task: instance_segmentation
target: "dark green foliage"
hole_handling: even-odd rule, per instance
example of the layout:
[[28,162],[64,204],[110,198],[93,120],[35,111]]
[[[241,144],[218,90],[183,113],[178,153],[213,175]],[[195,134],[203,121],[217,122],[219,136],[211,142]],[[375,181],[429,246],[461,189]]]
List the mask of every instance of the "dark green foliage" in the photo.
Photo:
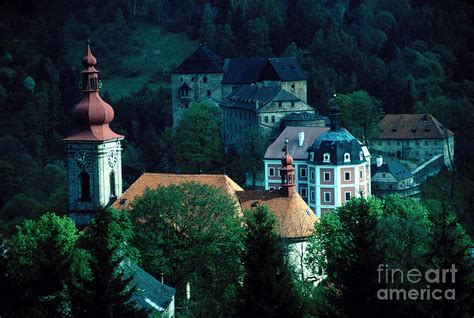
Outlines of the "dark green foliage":
[[200,173],[208,170],[220,162],[222,155],[222,140],[220,134],[221,118],[219,108],[211,104],[201,102],[199,103],[192,103],[189,109],[184,115],[177,127],[174,135],[173,152],[175,161],[182,170],[186,172]]
[[[228,317],[232,312],[235,293],[242,272],[239,258],[242,248],[242,236],[241,219],[238,215],[236,202],[218,188],[197,183],[184,183],[165,187],[159,187],[154,190],[148,190],[131,204],[131,214],[133,218],[135,235],[134,244],[140,251],[145,269],[156,277],[164,276],[165,283],[177,289],[177,306],[186,306],[195,317]],[[185,287],[188,282],[191,287],[191,300],[186,302]]]
[[89,228],[84,239],[84,245],[90,253],[92,257],[90,265],[91,273],[90,279],[83,281],[73,295],[73,312],[76,317],[90,317],[91,315],[99,317],[147,317],[146,313],[141,310],[136,309],[131,299],[133,292],[137,289],[132,284],[133,276],[125,277],[121,263],[128,261],[126,257],[130,255],[127,242],[131,239],[132,233],[131,223],[126,213],[108,209],[100,212]]
[[302,317],[303,313],[299,299],[289,270],[281,240],[278,231],[278,224],[275,217],[269,210],[267,206],[260,206],[253,211],[246,211],[245,216],[246,231],[245,250],[242,256],[242,262],[245,270],[244,274],[243,285],[239,291],[239,301],[235,317]]

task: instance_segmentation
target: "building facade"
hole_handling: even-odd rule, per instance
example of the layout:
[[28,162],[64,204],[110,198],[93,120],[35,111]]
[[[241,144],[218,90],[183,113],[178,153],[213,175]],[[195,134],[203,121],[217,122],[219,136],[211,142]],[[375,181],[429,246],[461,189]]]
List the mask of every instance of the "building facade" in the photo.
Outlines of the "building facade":
[[223,125],[223,136],[226,147],[230,147],[242,141],[243,133],[251,129],[259,129],[267,138],[272,139],[276,137],[281,130],[282,120],[287,116],[296,112],[315,113],[314,108],[307,104],[299,98],[283,89],[281,86],[274,83],[241,85],[229,94],[229,96],[219,103],[222,111]]
[[340,112],[333,109],[330,120],[330,127],[287,127],[267,150],[264,158],[265,184],[266,189],[276,189],[280,187],[281,170],[279,168],[277,158],[281,157],[283,140],[287,138],[290,152],[294,159],[296,190],[316,214],[319,218],[350,200],[353,197],[368,197],[371,193],[370,154],[367,149],[354,137],[340,125]]
[[87,50],[82,62],[85,68],[82,72],[83,98],[74,108],[73,115],[77,130],[75,134],[64,139],[67,151],[68,185],[68,209],[72,218],[80,225],[88,224],[94,215],[122,194],[121,145],[121,141],[124,137],[110,130],[109,123],[113,120],[114,112],[111,106],[102,100],[99,94],[99,87],[98,72],[95,68],[96,60],[92,54],[88,44]]
[[376,163],[371,165],[371,171],[372,193],[374,195],[380,197],[396,194],[402,197],[419,197],[420,193],[419,184],[416,183],[413,173],[396,159],[390,158],[384,161],[383,157],[376,157]]
[[451,161],[454,157],[454,133],[445,127],[435,118],[430,114],[387,114],[378,124],[379,131],[376,136],[372,139],[371,146],[371,151],[377,154],[394,157],[399,159],[410,160],[417,162],[425,162],[440,154],[444,156],[444,162],[447,167],[451,167]]

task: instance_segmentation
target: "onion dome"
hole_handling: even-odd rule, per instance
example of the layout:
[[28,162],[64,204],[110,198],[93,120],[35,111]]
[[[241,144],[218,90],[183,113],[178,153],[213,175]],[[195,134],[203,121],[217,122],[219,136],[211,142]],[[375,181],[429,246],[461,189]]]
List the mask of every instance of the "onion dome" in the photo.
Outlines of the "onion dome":
[[87,43],[86,54],[83,58],[82,63],[85,68],[82,72],[83,97],[79,103],[74,107],[73,114],[73,118],[79,131],[74,135],[63,140],[72,141],[101,141],[119,138],[123,138],[123,136],[117,134],[110,129],[109,125],[114,117],[114,109],[99,96],[99,85],[98,72],[95,68],[97,60],[92,54],[89,43]]
[[341,115],[338,107],[336,106],[332,108],[330,116],[330,129],[319,136],[314,142],[308,151],[314,153],[313,162],[317,164],[338,165],[345,165],[358,164],[366,161],[363,154],[362,145],[357,139],[344,128],[341,125]]

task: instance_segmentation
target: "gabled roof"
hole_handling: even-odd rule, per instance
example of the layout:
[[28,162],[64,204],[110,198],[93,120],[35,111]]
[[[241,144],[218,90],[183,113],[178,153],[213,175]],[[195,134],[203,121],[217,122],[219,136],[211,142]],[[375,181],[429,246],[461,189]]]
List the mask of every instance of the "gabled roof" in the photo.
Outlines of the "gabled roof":
[[[430,114],[388,114],[378,123],[379,132],[376,139],[444,139],[444,126]],[[447,130],[449,136],[454,136],[454,132]]]
[[[285,152],[284,146],[285,144],[285,139],[288,138],[288,148],[290,153],[294,160],[307,160],[309,155],[308,150],[313,144],[314,142],[320,135],[329,130],[329,127],[286,127],[273,143],[267,148],[264,158],[266,160],[280,160],[283,156]],[[298,136],[299,132],[304,132],[304,139],[302,148],[298,146]]]
[[152,311],[156,310],[162,312],[166,310],[172,301],[175,294],[175,289],[163,284],[136,264],[126,259],[120,264],[124,271],[126,278],[133,274],[133,279],[131,284],[136,286],[136,290],[132,295],[132,299],[140,309],[144,309]]
[[406,167],[397,160],[393,158],[389,158],[384,162],[383,163],[381,167],[378,167],[377,164],[372,164],[371,167],[371,175],[372,177],[376,175],[378,173],[388,173],[392,175],[395,179],[400,180],[407,178],[412,177],[413,175]]
[[307,113],[309,112],[298,113],[294,112],[282,118],[284,119],[281,120],[296,121],[304,121],[317,120],[322,119],[327,120],[327,117],[319,115],[320,114],[314,113]]
[[270,210],[275,214],[279,224],[280,236],[283,238],[291,238],[295,239],[300,238],[305,238],[311,235],[314,229],[314,223],[319,220],[311,209],[301,197],[297,193],[290,197],[283,197],[279,190],[271,190],[269,191],[244,191],[237,194],[243,210],[252,210],[259,205],[267,205]]
[[223,64],[222,59],[209,49],[205,44],[201,44],[187,59],[172,72],[174,74],[191,74],[214,73],[223,73]]
[[224,64],[224,76],[222,82],[224,84],[248,84],[266,80],[291,81],[306,80],[307,76],[295,57],[286,57],[284,58],[241,58],[225,59]]
[[146,188],[154,189],[160,186],[177,185],[185,182],[189,182],[193,181],[208,185],[214,186],[220,189],[224,193],[228,194],[235,198],[236,198],[236,192],[244,190],[241,187],[226,175],[194,174],[175,174],[153,173],[144,173],[112,204],[112,208],[119,209],[127,209],[132,201],[143,194]]
[[283,89],[280,85],[268,85],[266,86],[259,83],[257,84],[251,84],[239,86],[228,95],[224,100],[219,103],[221,106],[234,108],[249,109],[256,111],[271,102],[275,102],[280,101],[284,102],[293,101],[297,102],[302,100]]

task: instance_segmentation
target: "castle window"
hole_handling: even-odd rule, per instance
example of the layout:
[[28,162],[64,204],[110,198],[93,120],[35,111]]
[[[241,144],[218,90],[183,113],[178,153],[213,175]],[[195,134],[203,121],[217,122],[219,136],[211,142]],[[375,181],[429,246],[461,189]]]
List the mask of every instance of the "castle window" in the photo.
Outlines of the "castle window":
[[275,176],[275,169],[273,168],[269,168],[269,176]]
[[206,75],[205,77],[204,75],[203,79],[203,83],[207,83],[208,80]]
[[312,190],[310,192],[310,200],[313,201],[315,200],[315,192],[316,191]]
[[306,188],[302,188],[300,189],[301,195],[302,197],[306,197],[307,195],[307,189]]
[[295,84],[291,84],[291,92],[295,92]]
[[269,190],[275,190],[275,188],[274,187],[270,187]]
[[182,83],[183,81],[183,77],[181,77],[179,78]]
[[207,90],[207,97],[211,97],[211,90]]
[[345,153],[344,156],[344,162],[350,162],[350,154],[349,153]]
[[349,172],[345,172],[344,176],[344,180],[346,181],[350,181],[351,179],[351,173]]
[[313,181],[314,181],[315,177],[315,172],[313,171],[311,171],[310,176],[310,180]]
[[193,78],[192,76],[191,81],[194,82],[194,77]]
[[351,192],[345,192],[345,200],[346,202],[350,200],[351,198]]
[[329,182],[330,180],[330,173],[328,172],[324,172],[324,180],[325,182]]
[[295,107],[295,102],[293,100],[291,103],[291,107]]
[[330,154],[326,153],[323,155],[323,162],[325,163],[329,163],[330,161]]
[[301,168],[300,173],[301,177],[306,177],[307,175],[307,169],[305,168]]
[[112,197],[116,197],[116,190],[115,175],[113,171],[112,171],[109,176],[110,188],[110,196]]
[[275,116],[271,116],[271,122],[274,123],[275,123]]
[[90,177],[88,173],[87,172],[83,172],[80,174],[81,186],[81,196],[80,200],[83,201],[90,201]]
[[268,116],[264,116],[264,122],[267,123],[268,123],[269,119]]
[[310,152],[310,161],[314,161],[314,152]]
[[364,160],[364,156],[362,151],[359,152],[360,161],[363,161]]
[[331,202],[331,193],[329,192],[324,192],[324,202]]
[[363,179],[363,170],[360,170],[360,178]]
[[282,107],[282,103],[280,100],[278,103],[278,107],[281,108]]

